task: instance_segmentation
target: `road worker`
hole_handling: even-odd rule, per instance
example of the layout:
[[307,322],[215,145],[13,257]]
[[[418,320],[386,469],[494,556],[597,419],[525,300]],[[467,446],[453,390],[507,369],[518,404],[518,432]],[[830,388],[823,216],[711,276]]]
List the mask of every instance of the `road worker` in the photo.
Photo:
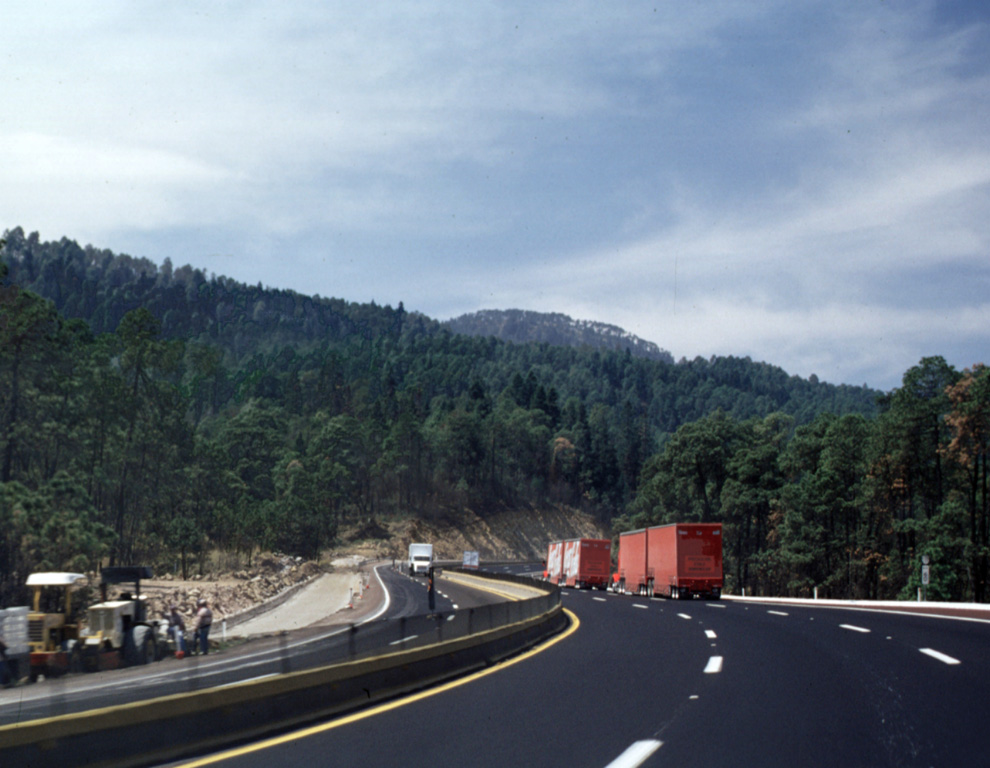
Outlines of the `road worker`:
[[208,642],[209,632],[212,624],[213,616],[205,598],[199,598],[198,605],[194,626],[195,637],[194,642],[195,646],[198,639],[198,649],[201,654],[208,654],[209,647]]
[[180,658],[188,653],[185,639],[186,627],[184,619],[178,610],[178,606],[174,603],[170,605],[169,613],[165,616],[168,622],[168,635],[170,639],[174,640],[177,653],[181,654]]

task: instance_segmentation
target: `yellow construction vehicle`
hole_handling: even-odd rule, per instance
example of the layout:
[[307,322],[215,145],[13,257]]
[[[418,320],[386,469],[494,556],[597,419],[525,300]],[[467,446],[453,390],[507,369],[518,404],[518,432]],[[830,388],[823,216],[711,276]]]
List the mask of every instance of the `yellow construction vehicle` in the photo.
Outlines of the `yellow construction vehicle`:
[[82,574],[62,572],[44,572],[29,575],[26,584],[32,591],[31,610],[28,615],[28,642],[30,650],[29,673],[32,682],[40,676],[51,677],[70,671],[81,671],[83,667],[79,635],[80,629],[75,619],[72,597],[75,590],[85,585],[86,576]]

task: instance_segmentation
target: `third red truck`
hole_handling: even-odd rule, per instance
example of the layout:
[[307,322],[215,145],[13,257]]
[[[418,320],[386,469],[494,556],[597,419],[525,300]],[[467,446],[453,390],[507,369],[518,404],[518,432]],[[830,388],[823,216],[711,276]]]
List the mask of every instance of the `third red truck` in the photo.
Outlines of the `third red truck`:
[[611,541],[607,539],[596,539],[581,538],[562,541],[556,541],[549,544],[546,565],[545,578],[558,585],[579,588],[594,588],[603,589],[607,587],[611,565]]

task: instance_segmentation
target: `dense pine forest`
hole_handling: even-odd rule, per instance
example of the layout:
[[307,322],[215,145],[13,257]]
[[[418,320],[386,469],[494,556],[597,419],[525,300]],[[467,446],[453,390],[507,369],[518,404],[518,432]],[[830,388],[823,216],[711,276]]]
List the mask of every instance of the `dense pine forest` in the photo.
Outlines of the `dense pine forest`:
[[932,598],[985,600],[988,563],[987,439],[990,434],[990,384],[984,366],[960,372],[933,356],[905,373],[903,386],[889,393],[800,379],[768,364],[732,357],[673,362],[592,346],[568,347],[457,335],[418,313],[255,286],[60,240],[50,243],[16,229],[5,232],[0,268],[0,603],[17,594],[28,572],[41,569],[89,570],[99,563],[154,563],[198,571],[209,552],[228,552],[249,558],[262,547],[311,557],[332,544],[342,523],[400,516],[437,517],[452,509],[534,509],[553,504],[592,512],[616,530],[660,521],[701,520],[725,523],[728,589],[860,597],[913,597],[921,554],[933,558]]

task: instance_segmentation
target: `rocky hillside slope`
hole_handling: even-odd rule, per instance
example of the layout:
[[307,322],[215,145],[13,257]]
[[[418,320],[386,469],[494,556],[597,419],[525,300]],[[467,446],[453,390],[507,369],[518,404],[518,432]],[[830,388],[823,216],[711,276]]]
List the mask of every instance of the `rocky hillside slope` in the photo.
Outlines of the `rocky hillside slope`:
[[443,560],[460,560],[465,550],[479,551],[480,560],[541,560],[545,557],[547,544],[553,540],[582,537],[608,538],[611,534],[591,515],[560,507],[506,510],[482,517],[469,510],[446,511],[433,517],[377,522],[342,529],[341,543],[334,551],[334,556],[359,555],[370,559],[385,558],[405,559],[410,542],[429,542],[434,544],[435,558]]

